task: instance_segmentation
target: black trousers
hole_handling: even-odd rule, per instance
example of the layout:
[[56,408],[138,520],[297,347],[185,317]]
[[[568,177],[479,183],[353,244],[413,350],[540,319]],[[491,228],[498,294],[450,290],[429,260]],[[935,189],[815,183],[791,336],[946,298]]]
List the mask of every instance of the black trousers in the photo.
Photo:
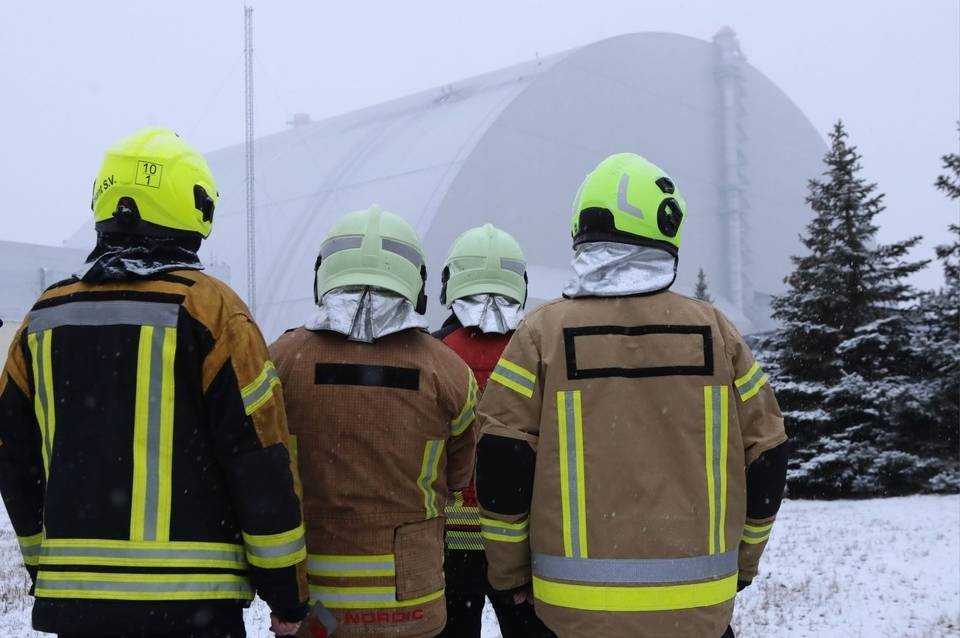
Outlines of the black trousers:
[[219,623],[199,629],[192,629],[165,633],[133,634],[58,634],[58,638],[246,638],[246,634],[242,616],[235,621]]
[[438,638],[479,638],[481,634],[482,614],[486,596],[490,599],[498,620],[503,638],[557,638],[535,614],[533,606],[527,603],[515,605],[511,594],[496,592],[489,586],[486,575],[487,565],[483,551],[467,551],[447,550],[444,567],[446,582],[447,624]]

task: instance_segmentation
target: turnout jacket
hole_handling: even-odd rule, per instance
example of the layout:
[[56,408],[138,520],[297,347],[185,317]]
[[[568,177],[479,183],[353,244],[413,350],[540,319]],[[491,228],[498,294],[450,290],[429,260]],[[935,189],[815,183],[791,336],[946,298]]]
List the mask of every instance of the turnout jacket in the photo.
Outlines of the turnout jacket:
[[303,483],[311,601],[320,601],[338,620],[337,636],[428,637],[440,632],[446,621],[443,574],[443,509],[449,490],[465,488],[473,474],[476,439],[474,428],[477,388],[472,372],[452,351],[423,331],[411,329],[388,335],[371,344],[351,341],[339,333],[301,328],[286,333],[270,347],[284,386],[286,403]]
[[306,612],[305,543],[298,489],[287,448],[287,425],[278,379],[261,336],[246,307],[226,285],[200,272],[183,270],[140,279],[98,284],[69,280],[47,290],[29,312],[10,349],[0,382],[0,489],[34,585],[34,628],[51,632],[112,634],[166,632],[197,628],[248,603],[257,592],[279,616],[295,621]]
[[[652,295],[558,300],[536,310],[519,326],[493,373],[478,410],[482,431],[478,452],[477,484],[490,580],[496,589],[513,589],[532,582],[537,614],[560,636],[703,638],[722,635],[730,620],[739,579],[744,586],[754,575],[782,495],[785,468],[783,420],[767,378],[733,325],[711,305],[669,292]],[[758,464],[768,469],[755,474],[750,467]]]

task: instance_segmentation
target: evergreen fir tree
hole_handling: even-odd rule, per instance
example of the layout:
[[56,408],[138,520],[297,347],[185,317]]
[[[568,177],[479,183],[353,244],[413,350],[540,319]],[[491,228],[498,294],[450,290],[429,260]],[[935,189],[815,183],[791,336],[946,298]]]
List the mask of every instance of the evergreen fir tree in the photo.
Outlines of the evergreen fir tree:
[[713,299],[709,293],[707,279],[702,267],[698,270],[697,281],[694,292],[694,298],[709,303],[713,303]]
[[[925,478],[935,473],[923,459],[903,450],[906,426],[899,417],[916,409],[912,374],[920,365],[911,338],[909,306],[918,296],[905,279],[928,262],[907,262],[907,253],[919,242],[920,236],[886,246],[877,244],[875,218],[883,209],[883,195],[860,175],[860,154],[849,144],[842,122],[837,123],[830,135],[831,147],[824,159],[826,168],[821,179],[810,180],[807,201],[814,213],[802,240],[809,253],[792,258],[795,269],[787,279],[788,291],[773,300],[773,314],[784,326],[761,346],[772,355],[777,390],[795,448],[789,475],[791,491],[796,496],[838,496],[917,491]],[[904,473],[905,465],[917,468]]]

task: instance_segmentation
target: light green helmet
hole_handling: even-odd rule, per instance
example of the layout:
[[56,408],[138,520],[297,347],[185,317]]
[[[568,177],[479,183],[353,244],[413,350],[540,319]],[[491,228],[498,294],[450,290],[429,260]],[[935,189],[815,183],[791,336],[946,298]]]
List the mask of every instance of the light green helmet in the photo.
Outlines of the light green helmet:
[[418,313],[424,314],[426,310],[426,296],[425,292],[426,272],[424,251],[414,229],[401,217],[374,205],[367,209],[348,213],[335,222],[322,243],[315,267],[315,300],[318,304],[323,295],[333,289],[348,286],[372,286],[396,292],[414,304]]
[[508,233],[489,224],[466,231],[455,240],[446,259],[442,277],[441,303],[448,307],[457,299],[478,294],[500,294],[521,304],[526,302],[527,289],[526,261],[518,242]]
[[686,214],[686,204],[672,180],[667,173],[641,156],[631,153],[619,153],[606,158],[584,180],[575,198],[571,226],[574,247],[586,242],[607,241],[651,246],[663,249],[676,256],[681,242],[682,227]]

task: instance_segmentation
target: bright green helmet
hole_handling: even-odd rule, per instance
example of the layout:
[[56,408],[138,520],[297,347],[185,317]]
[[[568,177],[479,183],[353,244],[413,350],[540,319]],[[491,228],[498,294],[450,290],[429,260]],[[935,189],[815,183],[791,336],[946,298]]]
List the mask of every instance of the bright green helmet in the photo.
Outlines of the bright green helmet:
[[107,150],[93,189],[91,205],[97,230],[103,232],[120,232],[159,236],[197,234],[205,238],[210,235],[218,194],[213,176],[204,158],[171,130],[154,127],[142,129],[116,143]]
[[671,178],[661,169],[641,156],[631,153],[619,153],[606,158],[584,180],[575,198],[571,228],[574,247],[586,242],[609,241],[657,247],[665,250],[676,256],[680,245],[683,222],[686,215],[686,205]]
[[510,234],[489,224],[466,231],[455,240],[446,259],[442,277],[441,303],[449,307],[454,300],[477,294],[499,294],[524,305],[527,294],[526,260],[518,243]]
[[418,313],[424,314],[426,310],[426,296],[425,292],[426,272],[424,251],[414,229],[401,217],[374,205],[367,209],[348,213],[335,222],[323,241],[316,264],[315,299],[317,303],[329,290],[347,286],[372,286],[396,292],[414,304]]

